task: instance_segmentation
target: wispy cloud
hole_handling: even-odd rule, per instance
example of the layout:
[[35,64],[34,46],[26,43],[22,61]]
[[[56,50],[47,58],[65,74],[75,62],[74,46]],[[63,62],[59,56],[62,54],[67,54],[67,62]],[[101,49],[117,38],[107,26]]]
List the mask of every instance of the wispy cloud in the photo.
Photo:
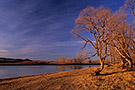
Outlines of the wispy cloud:
[[[96,7],[100,5],[100,4],[104,4],[109,0],[102,0],[104,1],[98,0],[82,0],[84,1],[78,0],[27,0],[0,0],[0,43],[1,41],[0,48],[0,55],[3,56],[26,58],[26,57],[30,58],[47,59],[54,59],[59,56],[63,56],[70,57],[76,55],[79,45],[83,42],[77,41],[71,41],[71,36],[72,36],[69,32],[74,26],[74,22],[78,15],[80,11],[88,5],[91,5]],[[117,2],[119,0],[114,0],[113,3],[108,3],[112,5]]]
[[0,53],[7,53],[9,51],[7,50],[0,50]]
[[63,41],[57,41],[59,42],[54,42],[50,45],[53,46],[70,46],[70,47],[79,45],[83,42],[81,41],[65,41],[61,42]]
[[1,49],[0,52],[0,56],[8,56],[9,55],[9,51],[7,50]]

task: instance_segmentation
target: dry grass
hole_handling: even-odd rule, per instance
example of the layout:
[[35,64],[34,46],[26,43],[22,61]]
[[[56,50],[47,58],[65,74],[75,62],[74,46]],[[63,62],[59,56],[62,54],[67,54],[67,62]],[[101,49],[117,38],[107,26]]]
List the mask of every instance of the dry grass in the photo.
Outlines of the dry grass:
[[105,67],[101,75],[95,76],[90,76],[90,73],[97,69],[97,67],[93,67],[84,69],[69,71],[55,73],[43,74],[30,76],[26,76],[11,78],[0,80],[0,90],[97,90],[95,89],[102,90],[120,90],[118,89],[125,90],[135,90],[135,68],[133,71],[129,71],[121,70],[122,69],[115,67],[111,66],[109,67]]

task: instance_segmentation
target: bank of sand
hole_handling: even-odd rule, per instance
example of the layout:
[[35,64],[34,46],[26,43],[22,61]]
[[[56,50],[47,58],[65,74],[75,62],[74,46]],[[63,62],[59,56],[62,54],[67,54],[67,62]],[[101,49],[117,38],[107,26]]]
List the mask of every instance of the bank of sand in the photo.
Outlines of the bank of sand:
[[117,68],[113,66],[109,66],[111,67],[105,67],[105,69],[103,70],[101,75],[95,76],[90,76],[90,73],[97,69],[97,67],[94,67],[77,70],[54,73],[44,74],[30,76],[14,77],[15,78],[1,79],[0,82],[0,90],[97,90],[95,89],[102,90],[120,90],[118,89],[125,90],[135,90],[135,69],[134,69],[131,71],[127,71]]

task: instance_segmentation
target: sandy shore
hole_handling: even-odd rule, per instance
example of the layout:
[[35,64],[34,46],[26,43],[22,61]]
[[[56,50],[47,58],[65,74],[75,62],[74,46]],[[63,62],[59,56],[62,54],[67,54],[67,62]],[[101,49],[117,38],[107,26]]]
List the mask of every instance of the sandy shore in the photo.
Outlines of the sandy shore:
[[120,90],[118,89],[125,90],[135,90],[135,69],[132,70],[134,71],[127,71],[111,66],[109,67],[105,67],[105,68],[102,72],[102,74],[97,76],[90,76],[90,73],[95,70],[97,69],[97,67],[93,67],[84,69],[69,71],[54,73],[44,74],[28,76],[17,77],[5,79],[1,79],[0,82],[0,90],[97,90],[95,89],[102,90]]

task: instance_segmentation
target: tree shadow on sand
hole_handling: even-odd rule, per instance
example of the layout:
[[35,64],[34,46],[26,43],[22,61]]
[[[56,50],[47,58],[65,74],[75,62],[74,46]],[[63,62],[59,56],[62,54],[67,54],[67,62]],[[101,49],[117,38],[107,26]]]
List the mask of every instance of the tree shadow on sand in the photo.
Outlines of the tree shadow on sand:
[[113,75],[114,74],[127,72],[135,71],[135,69],[131,70],[127,71],[128,70],[124,71],[119,71],[108,73],[103,74],[99,74],[98,76],[102,76]]

